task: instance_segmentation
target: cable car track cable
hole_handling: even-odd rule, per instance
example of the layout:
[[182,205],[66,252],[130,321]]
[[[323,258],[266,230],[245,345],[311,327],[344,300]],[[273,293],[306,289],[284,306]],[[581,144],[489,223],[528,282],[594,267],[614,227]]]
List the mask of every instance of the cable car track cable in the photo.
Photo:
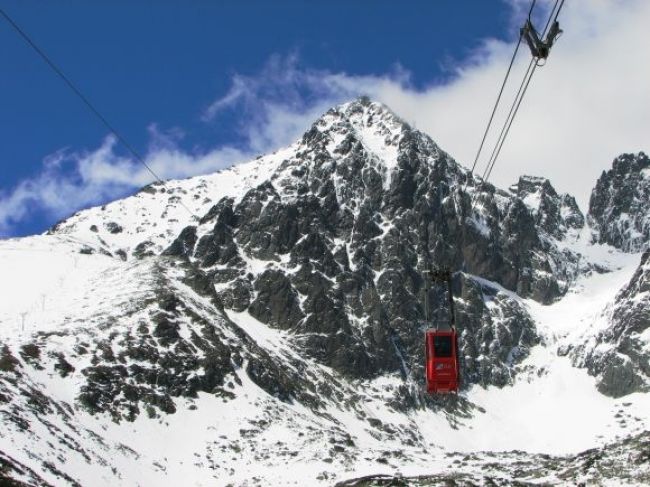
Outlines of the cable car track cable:
[[[490,116],[480,144],[471,169],[469,174],[473,174],[480,156],[483,147],[488,133],[492,123],[499,104],[513,65],[519,48],[521,44],[522,36],[520,35],[508,67],[506,73]],[[468,182],[466,180],[465,189]]]
[[[551,24],[556,21],[559,14],[563,6],[565,0],[561,0],[561,1],[557,10],[557,12],[555,11],[557,7],[558,7],[558,3],[560,0],[556,0],[545,26],[543,30],[543,36],[544,36],[548,33],[548,29]],[[553,16],[554,12],[555,12],[555,15],[553,19]]]
[[477,201],[480,195],[478,190],[484,186],[488,181],[492,171],[496,163],[498,156],[508,134],[513,121],[515,117],[527,88],[537,65],[534,57],[530,62],[518,89],[517,93],[502,127],[498,137],[480,181],[477,187],[478,189],[474,194],[471,201],[470,214],[474,209]]
[[[469,181],[469,176],[473,174],[477,165],[481,153],[499,104],[513,65],[517,55],[523,36],[520,30],[519,37],[502,83],[496,100],[480,143],[471,169],[466,180],[463,188],[463,192],[466,192]],[[529,9],[528,16],[530,18],[537,0],[533,0]]]
[[[503,146],[529,85],[536,68],[539,64],[540,58],[533,56],[526,71],[509,112],[493,150],[489,159],[481,181],[478,186],[479,188],[486,183],[487,183],[497,161]],[[554,5],[550,13],[544,28],[542,38],[545,38],[549,32],[549,26],[556,22],[565,0],[556,0]],[[471,201],[470,213],[474,210],[475,204],[480,194],[476,191]],[[529,22],[535,4],[535,0],[533,0],[528,14]],[[518,47],[523,36],[520,31],[520,39],[517,46]],[[473,167],[470,173],[475,169]]]
[[499,155],[513,121],[516,115],[524,95],[527,89],[533,74],[537,66],[534,58],[530,62],[518,91],[511,107],[496,144],[494,148],[482,177],[486,183],[489,178],[493,168]]

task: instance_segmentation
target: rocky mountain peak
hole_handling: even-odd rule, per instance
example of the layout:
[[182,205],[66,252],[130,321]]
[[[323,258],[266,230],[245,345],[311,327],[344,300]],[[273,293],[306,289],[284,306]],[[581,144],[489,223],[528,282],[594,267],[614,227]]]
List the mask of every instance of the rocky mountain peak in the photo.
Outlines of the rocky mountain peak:
[[612,169],[603,172],[590,196],[588,219],[595,232],[595,240],[600,243],[606,243],[628,252],[637,252],[647,248],[650,240],[650,159],[644,152],[636,154],[628,153],[619,156],[613,161]]
[[529,175],[521,175],[518,182],[511,186],[511,191],[516,192],[517,194],[522,196],[532,194],[537,192],[541,189],[553,195],[557,195],[553,187],[547,178]]
[[[332,159],[348,167],[347,179],[362,177],[361,172],[376,172],[381,179],[384,188],[389,188],[392,178],[392,174],[397,167],[399,158],[408,148],[408,140],[414,138],[427,141],[419,145],[436,146],[426,135],[413,130],[408,124],[397,116],[385,105],[372,101],[366,97],[362,97],[357,100],[334,107],[319,118],[303,136],[300,142],[299,157],[309,153],[319,153],[313,160],[317,165]],[[309,162],[308,158],[300,157],[300,165]],[[343,159],[348,159],[348,165]]]
[[538,226],[551,236],[560,239],[566,236],[567,232],[572,229],[581,229],[585,223],[584,216],[580,210],[574,197],[568,194],[558,194],[548,179],[540,177],[524,175],[519,178],[518,182],[511,186],[509,190],[523,201],[531,211]]
[[313,124],[324,131],[329,129],[334,130],[345,128],[353,128],[361,137],[370,135],[374,133],[381,133],[385,135],[398,135],[401,131],[411,129],[409,125],[395,114],[390,108],[380,102],[372,101],[367,97],[363,96],[355,100],[333,107]]
[[[558,196],[548,181],[526,177],[521,182],[521,198],[539,194],[541,204],[534,211],[515,195],[481,182],[436,145],[429,136],[409,126],[384,105],[363,98],[329,109],[296,143],[277,152],[213,175],[166,183],[164,191],[156,188],[100,208],[82,212],[51,230],[98,242],[102,250],[129,259],[166,252],[198,259],[208,268],[216,264],[232,268],[219,270],[224,277],[240,276],[222,288],[240,297],[246,294],[236,286],[259,273],[249,259],[299,262],[306,259],[331,278],[337,265],[343,270],[362,274],[364,282],[385,273],[386,262],[400,263],[415,273],[430,265],[462,269],[498,283],[511,290],[543,302],[551,302],[564,292],[573,266],[566,266],[567,257],[546,236],[562,238],[568,228],[581,225],[582,216],[571,196]],[[411,299],[415,306],[422,297],[419,283]],[[179,202],[203,218],[193,221]],[[107,225],[122,231],[113,234]]]

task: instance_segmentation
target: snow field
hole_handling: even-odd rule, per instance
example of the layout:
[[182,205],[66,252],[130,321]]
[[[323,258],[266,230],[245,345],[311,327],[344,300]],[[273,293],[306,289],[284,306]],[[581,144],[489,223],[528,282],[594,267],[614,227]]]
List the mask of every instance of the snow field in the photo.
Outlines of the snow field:
[[[103,447],[90,435],[85,435],[88,444],[110,456],[110,466],[120,471],[120,480],[98,461],[87,462],[81,455],[70,454],[65,461],[81,483],[92,485],[158,485],[162,484],[207,485],[216,480],[244,486],[256,478],[279,485],[304,485],[304,480],[331,486],[332,480],[376,473],[415,475],[448,468],[450,452],[476,453],[517,450],[558,454],[575,453],[650,428],[650,394],[633,394],[617,400],[598,394],[593,377],[571,365],[569,358],[556,355],[558,346],[590,337],[601,328],[600,313],[635,271],[640,256],[612,253],[599,247],[592,252],[605,252],[614,271],[602,275],[594,272],[579,279],[565,298],[549,307],[525,300],[544,340],[520,366],[521,370],[512,387],[486,389],[476,386],[461,395],[475,407],[472,418],[452,418],[434,411],[420,410],[405,414],[392,410],[386,403],[401,381],[401,377],[383,377],[366,384],[349,385],[365,398],[359,410],[345,408],[332,402],[322,418],[300,405],[282,403],[258,388],[241,368],[238,376],[242,383],[234,389],[235,399],[226,402],[202,392],[196,400],[176,399],[178,413],[153,419],[141,414],[134,422],[113,423],[109,418],[76,411],[72,422],[82,431],[91,430],[104,439]],[[79,244],[51,236],[0,243],[2,269],[16,279],[1,279],[3,303],[0,309],[0,339],[14,349],[34,334],[92,322],[93,315],[114,312],[117,304],[135,296],[146,274],[146,263],[131,264],[99,254],[78,255]],[[260,346],[278,357],[302,359],[290,343],[291,335],[263,325],[246,312],[227,315]],[[49,370],[30,370],[30,380],[58,400],[73,405],[83,377],[63,379]],[[29,436],[15,431],[0,436],[0,449],[23,452],[47,448],[41,441],[50,434],[42,423],[34,422]],[[327,437],[347,432],[356,444],[354,457],[329,458]],[[368,419],[379,420],[394,430],[418,430],[419,441],[413,446],[404,445],[400,437],[379,433],[368,424]],[[255,419],[263,419],[266,425],[255,437],[254,447],[243,439]],[[72,345],[70,337],[53,335],[57,347],[67,351]],[[46,419],[65,432],[71,428],[54,414]],[[26,308],[30,314],[23,332],[16,315]],[[302,431],[319,431],[321,436],[297,435]],[[385,457],[389,451],[402,451],[403,457]],[[198,296],[193,297],[198,306],[210,306]],[[16,458],[29,464],[29,456],[18,454]],[[324,374],[334,374],[327,367],[319,366]],[[44,310],[39,297],[47,295]],[[181,284],[178,292],[191,293]]]

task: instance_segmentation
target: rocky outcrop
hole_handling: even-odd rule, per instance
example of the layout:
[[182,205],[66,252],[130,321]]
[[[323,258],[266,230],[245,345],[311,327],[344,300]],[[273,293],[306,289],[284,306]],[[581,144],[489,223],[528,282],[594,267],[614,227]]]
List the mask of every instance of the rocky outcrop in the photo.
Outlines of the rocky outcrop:
[[609,244],[627,252],[637,252],[648,248],[650,240],[650,158],[642,152],[636,154],[622,154],[613,161],[612,170],[604,171],[598,180],[590,198],[588,217],[590,223],[595,232],[594,238],[596,242]]
[[464,379],[470,383],[478,383],[485,386],[490,385],[504,386],[510,383],[515,372],[513,366],[527,356],[530,348],[539,342],[535,324],[522,304],[498,286],[480,279],[464,278],[459,280],[457,316],[463,327],[459,343]]
[[576,202],[574,197],[568,194],[558,194],[548,179],[530,176],[521,176],[516,184],[511,186],[510,191],[522,200],[531,211],[537,227],[547,234],[557,239],[563,239],[569,230],[578,230],[584,227],[585,219]]
[[413,487],[456,486],[500,485],[535,486],[540,484],[540,478],[549,485],[642,485],[650,483],[650,432],[644,432],[598,448],[590,449],[575,455],[557,455],[535,454],[518,451],[467,455],[459,453],[449,454],[448,459],[453,468],[436,474],[425,474],[417,476],[370,475],[337,483],[334,487]]

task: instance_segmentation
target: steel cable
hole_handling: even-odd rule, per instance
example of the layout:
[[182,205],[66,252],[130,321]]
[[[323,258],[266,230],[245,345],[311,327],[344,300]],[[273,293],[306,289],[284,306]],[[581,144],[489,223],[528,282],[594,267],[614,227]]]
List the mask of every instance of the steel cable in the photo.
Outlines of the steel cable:
[[[529,64],[503,126],[487,164],[486,168],[483,174],[479,188],[488,181],[500,154],[501,150],[508,135],[513,122],[517,114],[522,101],[537,66],[537,58],[533,57]],[[549,27],[556,20],[564,4],[564,0],[556,0],[547,20],[543,33],[543,39],[546,35]],[[472,213],[479,195],[478,190],[471,199],[470,213]],[[535,0],[533,0],[529,13],[529,19],[535,4]]]

